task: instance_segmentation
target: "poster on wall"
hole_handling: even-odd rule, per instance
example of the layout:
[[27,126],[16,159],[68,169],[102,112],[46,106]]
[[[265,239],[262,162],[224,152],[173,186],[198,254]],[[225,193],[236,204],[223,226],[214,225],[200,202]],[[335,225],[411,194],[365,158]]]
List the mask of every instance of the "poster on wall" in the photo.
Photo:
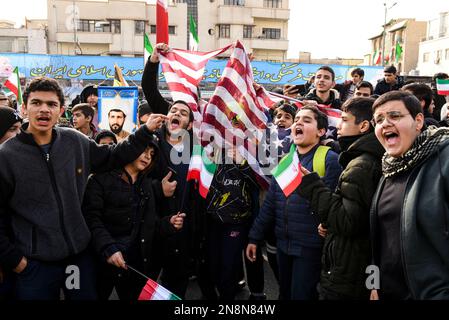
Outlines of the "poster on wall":
[[98,86],[98,120],[100,128],[110,130],[114,132],[121,129],[129,133],[134,132],[137,126],[138,89],[137,87],[118,87]]

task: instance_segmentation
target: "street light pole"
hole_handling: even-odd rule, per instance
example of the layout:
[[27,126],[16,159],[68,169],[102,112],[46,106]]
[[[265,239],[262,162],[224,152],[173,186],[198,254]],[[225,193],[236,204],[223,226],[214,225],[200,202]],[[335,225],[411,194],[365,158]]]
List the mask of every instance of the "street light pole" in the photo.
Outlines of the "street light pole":
[[397,3],[396,1],[391,7],[387,8],[387,4],[385,1],[384,6],[384,20],[383,31],[383,35],[382,54],[382,58],[381,56],[382,62],[382,66],[385,66],[385,50],[386,32],[387,15],[387,11],[393,8]]

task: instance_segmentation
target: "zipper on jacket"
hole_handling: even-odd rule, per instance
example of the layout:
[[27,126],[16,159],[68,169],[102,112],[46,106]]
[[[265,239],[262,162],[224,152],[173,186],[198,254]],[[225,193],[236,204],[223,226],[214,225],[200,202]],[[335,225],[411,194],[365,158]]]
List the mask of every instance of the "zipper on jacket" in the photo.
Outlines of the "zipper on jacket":
[[60,224],[61,230],[63,234],[64,239],[67,244],[69,248],[69,252],[72,256],[75,252],[74,248],[67,235],[67,231],[64,222],[64,218],[62,201],[56,184],[56,180],[54,172],[53,167],[51,164],[50,153],[50,149],[49,152],[44,154],[44,156],[50,176],[51,184],[57,201],[59,212]]

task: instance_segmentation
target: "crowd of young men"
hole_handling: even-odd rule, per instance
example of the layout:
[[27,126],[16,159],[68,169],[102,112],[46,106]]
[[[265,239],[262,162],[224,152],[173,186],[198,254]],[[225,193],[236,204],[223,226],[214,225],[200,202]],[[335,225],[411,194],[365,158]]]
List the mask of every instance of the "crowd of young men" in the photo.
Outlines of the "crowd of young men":
[[[273,178],[267,193],[261,190],[254,173],[235,147],[223,147],[214,158],[220,160],[207,197],[201,198],[197,181],[186,181],[193,146],[192,139],[193,113],[185,101],[166,102],[160,94],[157,86],[158,52],[169,50],[166,45],[159,43],[146,65],[141,85],[146,98],[139,106],[139,128],[132,134],[122,131],[125,115],[120,109],[109,111],[110,130],[97,131],[95,93],[92,88],[83,92],[83,101],[72,108],[74,129],[57,126],[65,105],[63,93],[55,79],[33,78],[24,92],[21,114],[9,106],[0,108],[0,291],[1,297],[28,300],[59,299],[63,289],[65,300],[108,299],[114,286],[121,300],[136,300],[145,282],[133,269],[141,270],[181,298],[185,298],[190,277],[197,276],[204,299],[232,300],[237,295],[245,253],[248,281],[253,299],[263,299],[263,275],[260,248],[268,240],[273,267],[279,283],[279,299],[289,300],[449,299],[449,230],[449,197],[447,148],[449,131],[446,120],[434,119],[435,92],[425,84],[410,83],[404,86],[393,65],[384,70],[385,76],[375,87],[363,80],[364,72],[359,67],[352,72],[352,80],[340,85],[335,84],[335,72],[328,65],[318,69],[309,91],[300,96],[291,86],[284,87],[284,94],[304,100],[302,109],[284,101],[274,107],[273,121],[280,131],[289,129],[292,142],[301,164],[302,182],[288,198]],[[331,144],[327,138],[328,118],[316,105],[342,109],[342,114]],[[366,286],[366,267],[373,264],[380,268],[380,288]],[[80,275],[79,288],[70,291],[66,284],[68,266],[77,266]],[[231,123],[240,126],[236,116]]]

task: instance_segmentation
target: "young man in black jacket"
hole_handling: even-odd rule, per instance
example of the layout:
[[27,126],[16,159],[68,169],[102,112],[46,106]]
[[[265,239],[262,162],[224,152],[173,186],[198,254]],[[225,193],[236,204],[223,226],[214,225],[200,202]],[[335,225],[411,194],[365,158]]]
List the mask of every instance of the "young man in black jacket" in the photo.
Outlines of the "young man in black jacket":
[[338,139],[342,152],[339,157],[339,162],[344,169],[340,176],[337,187],[335,192],[327,187],[316,173],[311,173],[302,166],[302,170],[305,175],[299,188],[299,194],[310,201],[312,212],[318,214],[322,223],[319,228],[322,235],[323,226],[327,229],[322,256],[322,268],[320,282],[320,299],[331,300],[356,299],[369,299],[369,292],[365,286],[366,275],[365,270],[370,261],[370,244],[369,221],[370,205],[378,182],[381,176],[381,160],[384,150],[376,138],[371,125],[373,98],[353,98],[344,103],[340,122],[337,128]]
[[[99,172],[122,167],[137,158],[145,149],[153,137],[152,132],[161,126],[167,116],[161,115],[154,115],[147,121],[146,125],[138,130],[125,141],[115,146],[104,145],[100,146],[76,130],[55,126],[64,110],[64,97],[62,89],[54,79],[44,78],[36,78],[29,85],[23,95],[24,100],[23,111],[29,119],[28,124],[22,126],[21,133],[0,146],[0,229],[0,264],[18,274],[15,289],[17,299],[60,299],[60,288],[64,289],[66,299],[96,299],[93,263],[87,249],[90,239],[90,233],[81,211],[81,205],[88,177],[93,172]],[[74,270],[72,287],[66,287],[66,270]]]

